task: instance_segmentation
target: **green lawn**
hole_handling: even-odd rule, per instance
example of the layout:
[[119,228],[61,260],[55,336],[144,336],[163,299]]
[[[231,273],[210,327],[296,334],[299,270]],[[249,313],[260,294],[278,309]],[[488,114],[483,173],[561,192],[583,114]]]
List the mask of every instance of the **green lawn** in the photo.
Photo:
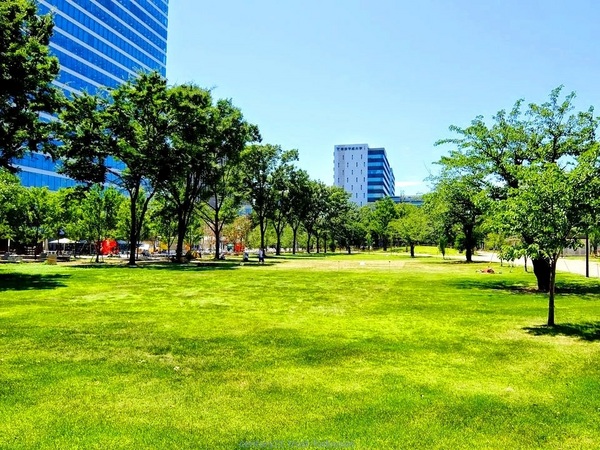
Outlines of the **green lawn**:
[[269,258],[265,266],[228,261],[186,266],[153,264],[134,269],[114,265],[92,266],[0,265],[0,448],[351,448],[355,449],[422,448],[598,448],[600,439],[600,306],[598,281],[559,273],[556,329],[545,329],[547,297],[534,292],[535,278],[521,270],[495,267],[503,273],[477,274],[484,265],[374,253],[368,255]]

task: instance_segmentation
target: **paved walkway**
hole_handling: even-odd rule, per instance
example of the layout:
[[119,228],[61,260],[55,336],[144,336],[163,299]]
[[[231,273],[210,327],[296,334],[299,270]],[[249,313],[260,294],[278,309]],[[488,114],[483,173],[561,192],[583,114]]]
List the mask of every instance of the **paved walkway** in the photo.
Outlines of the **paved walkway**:
[[[560,258],[557,263],[557,271],[569,272],[585,276],[586,272],[586,265],[585,260],[571,259]],[[495,253],[479,252],[472,258],[477,261],[481,261],[500,262]],[[600,263],[596,262],[593,258],[590,258],[589,267],[589,274],[590,278],[600,278]],[[523,259],[519,259],[514,262],[515,266],[523,267],[524,263]],[[531,261],[528,261],[528,269],[533,271]],[[506,265],[509,263],[505,262],[503,263]]]

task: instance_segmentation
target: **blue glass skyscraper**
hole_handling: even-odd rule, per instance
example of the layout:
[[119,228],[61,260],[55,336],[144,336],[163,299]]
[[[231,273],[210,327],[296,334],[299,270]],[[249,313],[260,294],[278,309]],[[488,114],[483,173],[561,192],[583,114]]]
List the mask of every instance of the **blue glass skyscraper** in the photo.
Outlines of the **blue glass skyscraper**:
[[[168,0],[37,0],[40,14],[52,13],[55,21],[54,33],[50,43],[51,53],[59,58],[60,72],[55,84],[68,94],[85,91],[92,93],[103,87],[114,87],[134,76],[137,72],[156,70],[165,77],[166,71],[166,60],[168,9]],[[53,190],[73,185],[73,181],[57,173],[55,163],[43,154],[34,153],[16,161],[16,165],[21,169],[19,175],[24,186],[47,186]]]

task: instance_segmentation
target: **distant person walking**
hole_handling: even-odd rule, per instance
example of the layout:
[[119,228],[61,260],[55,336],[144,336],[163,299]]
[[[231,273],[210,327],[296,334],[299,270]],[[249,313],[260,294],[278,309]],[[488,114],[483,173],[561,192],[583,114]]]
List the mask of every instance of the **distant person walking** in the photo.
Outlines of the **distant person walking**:
[[261,247],[258,252],[258,257],[259,263],[264,264],[265,254],[264,250]]

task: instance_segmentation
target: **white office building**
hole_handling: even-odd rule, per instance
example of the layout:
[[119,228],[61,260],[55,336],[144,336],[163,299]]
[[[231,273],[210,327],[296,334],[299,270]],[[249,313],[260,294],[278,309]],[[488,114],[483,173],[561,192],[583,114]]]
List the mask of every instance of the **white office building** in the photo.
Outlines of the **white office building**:
[[395,179],[384,148],[369,148],[369,144],[345,144],[334,146],[334,185],[342,187],[351,195],[350,200],[361,206],[387,196],[395,196]]

